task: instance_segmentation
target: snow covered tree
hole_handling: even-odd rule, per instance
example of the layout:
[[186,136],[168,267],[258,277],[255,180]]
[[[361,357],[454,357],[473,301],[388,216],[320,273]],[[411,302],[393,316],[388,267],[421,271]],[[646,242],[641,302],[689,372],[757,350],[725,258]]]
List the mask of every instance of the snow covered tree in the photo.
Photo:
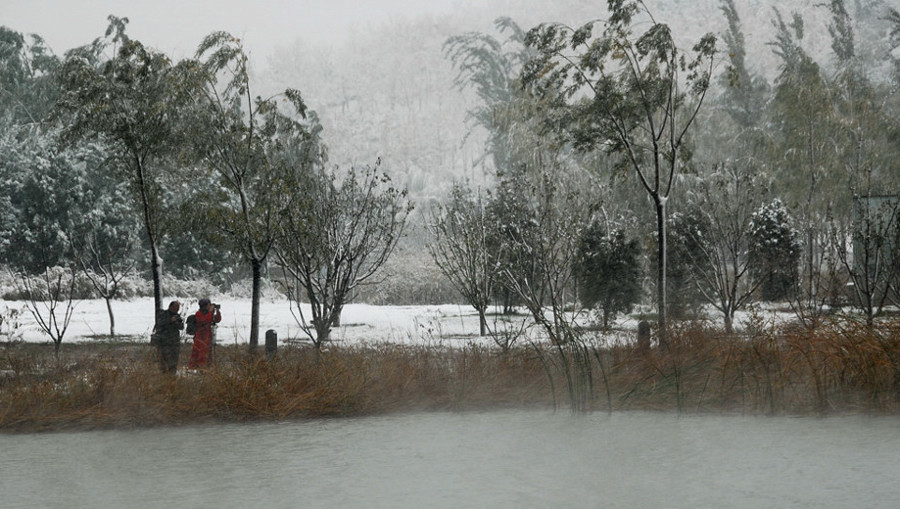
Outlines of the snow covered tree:
[[508,183],[511,193],[519,197],[517,201],[505,205],[514,205],[519,209],[514,213],[508,210],[506,216],[517,220],[500,225],[503,252],[502,271],[503,282],[527,309],[535,322],[555,344],[566,344],[576,339],[571,306],[575,301],[575,275],[581,231],[587,223],[589,210],[584,193],[569,180],[560,179],[556,169],[545,168],[538,176],[530,177],[523,174]]
[[585,339],[583,330],[575,324],[580,312],[576,296],[576,273],[582,229],[588,224],[590,209],[584,187],[574,179],[560,178],[564,173],[555,161],[528,173],[520,173],[506,182],[505,188],[509,195],[518,197],[515,201],[508,203],[503,217],[516,219],[501,225],[501,238],[504,254],[504,263],[501,274],[505,284],[528,311],[533,322],[547,337],[558,355],[550,362],[564,374],[572,410],[584,410],[593,394],[593,361],[597,360],[603,370],[602,358],[594,351],[594,357]]
[[47,114],[59,94],[54,78],[59,63],[38,35],[25,36],[6,27],[0,27],[0,145],[0,223],[0,260],[18,269],[33,273],[43,270],[46,264],[59,265],[72,256],[67,241],[71,233],[71,219],[77,218],[80,207],[75,208],[84,189],[85,167],[79,166],[75,154],[58,147],[52,126],[47,123]]
[[799,283],[799,266],[802,247],[798,232],[792,225],[792,220],[788,211],[780,199],[775,199],[759,208],[750,218],[750,232],[749,261],[753,277],[761,281],[760,288],[761,298],[766,301],[777,301],[793,296]]
[[[488,200],[486,206],[487,221],[491,226],[491,235],[487,238],[488,248],[500,257],[499,263],[503,274],[512,274],[521,279],[526,286],[537,284],[540,278],[540,265],[528,257],[528,246],[523,239],[530,238],[537,238],[539,222],[535,216],[534,203],[534,194],[539,185],[534,182],[534,171],[519,171],[500,174],[496,188],[488,191]],[[515,289],[503,277],[495,295],[497,302],[501,302],[505,313],[513,313],[514,307],[522,303]]]
[[720,165],[708,174],[699,175],[693,190],[688,198],[689,208],[686,214],[695,218],[700,227],[686,230],[686,234],[690,236],[693,247],[688,253],[699,289],[708,303],[723,314],[725,332],[732,333],[735,313],[745,307],[752,299],[761,282],[753,277],[749,255],[751,218],[762,202],[767,183],[749,170]]
[[60,64],[59,60],[46,45],[42,37],[32,34],[27,37],[4,26],[0,26],[0,110],[18,124],[38,124],[45,121],[59,93],[59,89],[55,81],[55,74]]
[[622,167],[632,170],[655,205],[657,224],[657,293],[660,342],[666,345],[666,205],[685,157],[684,143],[708,90],[716,47],[716,38],[708,33],[695,45],[691,59],[676,46],[670,27],[656,21],[643,2],[610,0],[608,4],[609,16],[600,35],[592,39],[596,21],[575,29],[559,24],[542,24],[528,32],[525,43],[539,54],[526,65],[522,80],[540,96],[557,104],[560,113],[552,124],[552,130],[562,130],[579,150],[599,149],[621,158]]
[[129,209],[120,199],[127,189],[108,174],[104,157],[105,145],[96,143],[60,144],[59,130],[48,117],[60,94],[58,78],[60,63],[39,36],[31,35],[29,45],[21,35],[0,26],[0,107],[5,112],[3,136],[0,140],[0,176],[8,193],[0,200],[0,215],[9,214],[0,229],[0,255],[7,264],[22,272],[29,296],[36,291],[39,300],[47,300],[48,304],[38,305],[32,298],[29,307],[39,320],[41,328],[57,342],[64,334],[64,316],[57,316],[57,305],[64,301],[72,302],[76,274],[84,274],[107,303],[110,320],[110,334],[115,335],[115,324],[111,301],[116,295],[119,282],[134,264],[138,243],[135,235],[136,223],[129,220]]
[[667,219],[668,244],[667,287],[670,296],[669,301],[668,314],[673,319],[685,319],[697,313],[705,302],[705,296],[700,290],[701,281],[694,267],[694,258],[703,248],[697,244],[698,239],[702,239],[707,227],[703,216],[686,213],[673,212]]
[[140,258],[140,223],[131,211],[129,204],[122,201],[121,197],[127,193],[126,183],[114,181],[107,172],[97,168],[91,181],[92,191],[86,198],[85,202],[89,203],[90,207],[79,219],[72,230],[71,243],[77,264],[98,295],[105,300],[109,319],[109,337],[115,336],[115,318],[112,301],[119,296],[122,280],[134,273],[137,262]]
[[85,200],[90,190],[85,164],[79,164],[74,152],[61,149],[56,143],[52,135],[29,127],[9,126],[0,154],[0,170],[5,186],[6,202],[13,220],[1,227],[7,240],[3,254],[3,260],[18,269],[32,274],[41,272],[46,267],[69,264],[73,259],[70,242],[74,226],[90,204]]

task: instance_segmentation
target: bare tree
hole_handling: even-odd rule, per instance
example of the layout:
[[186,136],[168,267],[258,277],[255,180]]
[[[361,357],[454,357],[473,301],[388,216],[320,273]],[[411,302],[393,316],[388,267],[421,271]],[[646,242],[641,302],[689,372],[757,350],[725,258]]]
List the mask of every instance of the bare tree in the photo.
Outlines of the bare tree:
[[[840,247],[837,254],[850,279],[854,300],[854,305],[864,313],[869,326],[873,326],[875,317],[881,313],[891,294],[891,286],[895,278],[898,267],[895,260],[898,224],[900,224],[900,198],[893,196],[867,196],[857,198],[854,204],[853,219],[849,232],[844,229],[836,229],[840,238],[835,241]],[[849,244],[846,239],[853,240]]]
[[696,227],[673,233],[692,236],[690,244],[696,248],[688,253],[699,289],[706,301],[722,313],[726,332],[732,333],[734,314],[746,306],[761,283],[761,279],[753,277],[749,252],[751,244],[750,232],[753,214],[761,205],[766,186],[750,172],[721,165],[714,172],[699,179],[695,194],[689,198],[691,202],[690,213],[695,220],[692,224]]
[[121,282],[134,271],[136,264],[134,254],[137,247],[137,238],[132,225],[124,221],[117,225],[109,223],[89,222],[82,226],[82,233],[72,238],[73,249],[77,263],[98,294],[105,300],[109,318],[109,337],[115,336],[115,318],[111,301],[118,296]]
[[75,305],[74,292],[77,273],[71,269],[59,267],[47,267],[40,276],[34,278],[21,274],[16,278],[21,285],[19,290],[24,293],[26,307],[32,315],[41,331],[49,336],[54,344],[54,352],[58,360],[61,345],[71,320]]
[[[352,300],[354,289],[371,279],[388,258],[402,235],[408,215],[412,208],[405,191],[393,187],[389,178],[377,165],[360,170],[352,169],[344,175],[326,171],[318,171],[299,176],[301,180],[294,188],[294,203],[283,213],[283,234],[276,248],[278,263],[285,276],[284,284],[301,328],[319,349],[330,339],[332,327],[338,325],[343,306]],[[304,297],[308,300],[310,319],[304,311]]]
[[462,295],[466,302],[474,307],[479,316],[479,331],[481,336],[486,335],[488,330],[486,311],[494,295],[500,263],[499,252],[491,248],[491,236],[496,235],[493,228],[488,222],[482,196],[457,183],[453,188],[447,203],[439,206],[433,211],[429,227],[434,237],[428,248],[431,255],[442,272]]

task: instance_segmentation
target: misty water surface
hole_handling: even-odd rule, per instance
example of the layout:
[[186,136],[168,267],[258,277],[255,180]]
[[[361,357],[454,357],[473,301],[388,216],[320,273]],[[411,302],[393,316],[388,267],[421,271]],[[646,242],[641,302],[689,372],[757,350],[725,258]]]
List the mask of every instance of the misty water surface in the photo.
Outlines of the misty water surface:
[[539,411],[507,411],[478,413],[434,413],[270,424],[197,426],[184,428],[0,436],[0,492],[4,508],[192,508],[211,507],[320,508],[347,507],[420,508],[607,507],[682,508],[837,507],[896,508],[900,502],[900,421],[887,417],[779,418],[628,413],[579,415]]

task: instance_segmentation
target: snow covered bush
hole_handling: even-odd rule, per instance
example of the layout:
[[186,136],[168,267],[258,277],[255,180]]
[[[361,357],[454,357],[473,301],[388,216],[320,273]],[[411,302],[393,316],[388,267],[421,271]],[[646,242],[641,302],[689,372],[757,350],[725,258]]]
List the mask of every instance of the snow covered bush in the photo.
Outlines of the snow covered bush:
[[799,260],[802,244],[799,237],[799,233],[792,225],[791,217],[786,207],[778,198],[765,205],[752,215],[750,227],[750,245],[749,254],[751,271],[755,278],[761,279],[761,298],[766,301],[776,301],[789,298],[799,282]]
[[165,274],[162,279],[162,286],[166,302],[172,298],[180,298],[185,305],[190,309],[190,304],[201,298],[214,297],[221,294],[220,289],[214,284],[208,280],[204,279],[190,280],[181,280]]

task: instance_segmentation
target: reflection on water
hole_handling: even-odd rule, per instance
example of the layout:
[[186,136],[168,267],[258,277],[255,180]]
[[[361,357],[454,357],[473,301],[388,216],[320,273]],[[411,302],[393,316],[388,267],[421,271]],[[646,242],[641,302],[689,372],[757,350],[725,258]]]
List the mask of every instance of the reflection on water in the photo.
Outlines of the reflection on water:
[[894,418],[839,417],[826,419],[698,416],[640,413],[576,415],[538,411],[506,411],[478,413],[435,413],[275,424],[215,425],[168,429],[0,436],[0,506],[7,508],[351,508],[516,508],[613,507],[629,508],[900,507],[900,423]]

